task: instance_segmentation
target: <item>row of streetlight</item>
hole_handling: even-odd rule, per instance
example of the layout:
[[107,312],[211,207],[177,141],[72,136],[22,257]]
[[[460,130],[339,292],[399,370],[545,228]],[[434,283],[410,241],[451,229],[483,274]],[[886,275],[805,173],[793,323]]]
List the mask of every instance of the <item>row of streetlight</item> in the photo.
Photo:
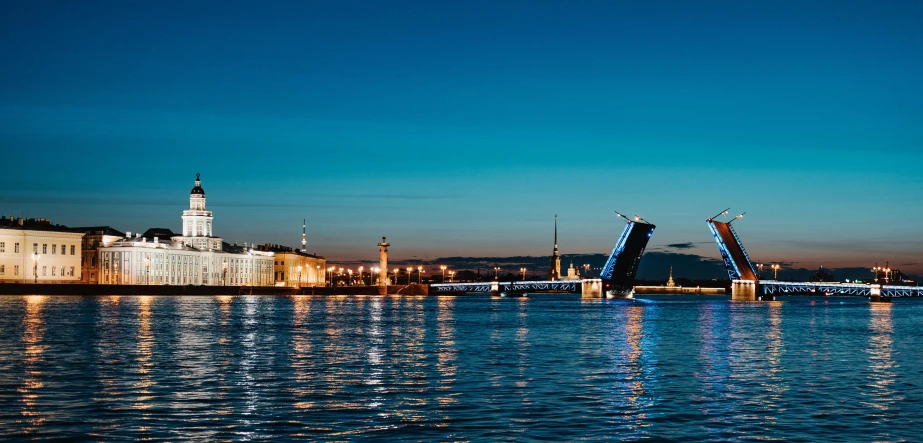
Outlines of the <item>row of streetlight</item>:
[[[773,273],[773,279],[777,281],[777,273],[780,268],[781,270],[781,265],[777,264],[771,264],[770,267],[772,269]],[[758,272],[761,276],[763,270],[764,264],[760,263],[761,264],[757,264]]]
[[[328,283],[335,283],[336,279],[346,277],[349,286],[355,283],[361,285],[366,285],[365,274],[365,266],[359,266],[355,272],[352,268],[346,268],[334,266],[327,267],[328,279]],[[406,283],[410,285],[414,270],[417,274],[417,283],[422,285],[422,276],[427,272],[421,264],[415,268],[412,265],[405,268],[399,267],[395,267],[392,271],[394,284],[397,284],[401,271],[406,271]],[[368,286],[376,285],[375,276],[381,272],[381,268],[377,266],[368,267]],[[442,275],[442,281],[446,282],[446,275],[448,275],[449,281],[453,281],[456,274],[455,270],[449,270],[447,266],[443,265],[440,268]],[[299,281],[301,269],[300,265],[297,269],[299,273]]]

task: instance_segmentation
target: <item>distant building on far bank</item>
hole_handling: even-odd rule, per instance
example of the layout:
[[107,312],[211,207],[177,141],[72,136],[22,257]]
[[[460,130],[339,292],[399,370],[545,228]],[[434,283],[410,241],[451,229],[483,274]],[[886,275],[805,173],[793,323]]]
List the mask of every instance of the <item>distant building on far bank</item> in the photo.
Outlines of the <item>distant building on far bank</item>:
[[326,258],[309,254],[301,250],[280,245],[266,244],[256,248],[261,251],[272,252],[274,264],[274,285],[279,286],[299,287],[318,286],[324,286],[326,282]]
[[87,284],[99,284],[99,271],[98,256],[99,248],[105,246],[111,246],[115,241],[120,240],[125,237],[125,234],[109,226],[97,226],[95,227],[78,227],[70,228],[71,231],[84,234],[82,242],[81,271],[81,282]]
[[225,251],[225,244],[221,238],[212,235],[213,213],[206,209],[205,191],[201,186],[200,177],[197,173],[194,187],[190,193],[190,208],[182,213],[182,235],[173,235],[169,229],[157,228],[150,230],[144,235],[139,233],[132,237],[129,231],[124,238],[99,247],[97,259],[99,283],[104,284],[200,285],[220,286],[225,285],[269,286],[274,284],[273,271],[273,253],[240,246],[233,251]]
[[0,219],[0,283],[80,283],[82,273],[81,265],[83,234],[60,225],[55,225],[46,219],[29,219],[10,217]]

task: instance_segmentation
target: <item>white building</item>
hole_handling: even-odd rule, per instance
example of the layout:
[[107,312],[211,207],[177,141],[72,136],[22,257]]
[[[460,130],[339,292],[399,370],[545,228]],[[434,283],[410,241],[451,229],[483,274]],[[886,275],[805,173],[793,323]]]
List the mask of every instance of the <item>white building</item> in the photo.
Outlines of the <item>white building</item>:
[[234,251],[225,251],[222,239],[212,235],[213,212],[206,210],[205,192],[202,188],[199,173],[190,195],[190,209],[182,212],[183,235],[174,236],[168,241],[161,241],[156,237],[149,239],[137,234],[132,238],[130,231],[124,239],[99,248],[99,283],[104,284],[213,285],[270,286],[274,284],[273,273],[273,253],[260,251],[245,247],[234,247]]
[[73,232],[64,226],[54,225],[45,219],[26,219],[11,217],[0,219],[0,283],[76,283],[81,281],[82,233]]

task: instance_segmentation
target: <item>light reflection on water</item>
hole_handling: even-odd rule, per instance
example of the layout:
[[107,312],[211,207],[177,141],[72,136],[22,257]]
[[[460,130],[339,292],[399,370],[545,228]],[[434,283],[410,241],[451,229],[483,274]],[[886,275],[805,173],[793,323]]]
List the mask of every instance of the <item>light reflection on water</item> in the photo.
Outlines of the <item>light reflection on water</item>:
[[102,440],[234,441],[281,438],[341,440],[360,438],[430,440],[582,439],[593,440],[673,439],[725,441],[745,437],[780,441],[915,440],[923,402],[923,327],[923,303],[914,300],[872,305],[859,299],[741,303],[694,297],[655,297],[632,301],[583,300],[567,295],[534,295],[528,298],[379,296],[57,297],[0,297],[0,421],[0,434],[12,439],[72,438]]

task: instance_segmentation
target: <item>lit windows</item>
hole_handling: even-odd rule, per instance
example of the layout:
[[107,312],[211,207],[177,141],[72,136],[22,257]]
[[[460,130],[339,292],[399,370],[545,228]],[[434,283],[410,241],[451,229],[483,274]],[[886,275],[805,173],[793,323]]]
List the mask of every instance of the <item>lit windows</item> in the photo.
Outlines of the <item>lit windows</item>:
[[20,242],[19,244],[18,242],[14,244],[14,253],[20,253]]
[[75,255],[75,245],[71,245],[70,248],[70,255]]
[[57,253],[57,246],[56,244],[52,244],[52,255]]
[[0,253],[5,253],[5,242],[0,242]]
[[43,254],[47,254],[48,246],[47,244],[43,244],[42,247],[42,252]]

